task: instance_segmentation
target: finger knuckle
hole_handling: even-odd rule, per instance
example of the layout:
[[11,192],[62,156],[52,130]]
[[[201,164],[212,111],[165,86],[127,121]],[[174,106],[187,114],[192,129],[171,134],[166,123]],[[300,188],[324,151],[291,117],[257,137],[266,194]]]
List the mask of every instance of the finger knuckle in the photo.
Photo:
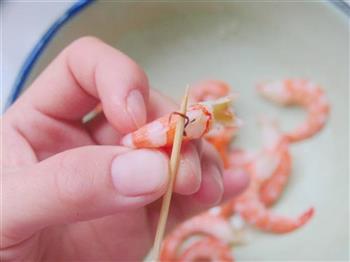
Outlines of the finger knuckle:
[[79,48],[87,46],[95,46],[97,44],[101,44],[102,42],[103,41],[93,36],[84,36],[77,39],[70,44],[69,48],[74,48],[72,49]]
[[68,155],[70,156],[64,156],[60,159],[58,171],[55,175],[56,187],[58,197],[58,201],[59,201],[65,205],[77,207],[84,206],[92,201],[96,196],[94,188],[95,181],[94,180],[94,175],[90,172],[89,172],[88,168],[81,163],[81,159],[85,159],[80,156]]

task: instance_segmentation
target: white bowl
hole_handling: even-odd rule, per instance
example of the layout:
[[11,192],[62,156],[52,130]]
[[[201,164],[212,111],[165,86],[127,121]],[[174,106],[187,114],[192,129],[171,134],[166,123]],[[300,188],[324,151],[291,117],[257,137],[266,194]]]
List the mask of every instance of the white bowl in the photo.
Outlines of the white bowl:
[[284,235],[274,235],[250,231],[247,245],[234,248],[236,260],[345,260],[349,258],[349,203],[348,136],[349,132],[348,111],[349,56],[347,16],[329,2],[237,2],[190,3],[180,2],[152,2],[139,3],[103,2],[93,3],[75,17],[59,31],[39,58],[27,84],[32,81],[63,47],[80,36],[94,35],[125,52],[144,68],[149,77],[152,86],[176,98],[180,98],[186,84],[202,79],[215,78],[229,82],[240,95],[236,105],[239,115],[246,123],[239,135],[238,144],[245,147],[258,147],[260,131],[256,126],[256,116],[262,114],[275,115],[281,122],[284,129],[290,128],[303,119],[303,113],[296,109],[281,109],[262,100],[256,95],[254,87],[257,81],[290,77],[303,77],[311,79],[323,86],[331,103],[331,116],[326,128],[318,135],[311,139],[292,146],[293,162],[293,175],[285,193],[274,209],[278,213],[295,216],[312,204],[317,211],[312,221],[296,232]]

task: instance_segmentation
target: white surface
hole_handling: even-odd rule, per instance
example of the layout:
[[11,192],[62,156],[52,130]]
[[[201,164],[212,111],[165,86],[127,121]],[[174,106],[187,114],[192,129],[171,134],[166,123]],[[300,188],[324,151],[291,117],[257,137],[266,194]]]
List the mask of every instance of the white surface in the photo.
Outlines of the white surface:
[[133,58],[146,70],[152,85],[179,99],[185,85],[203,78],[218,78],[229,82],[240,94],[236,107],[240,116],[246,123],[239,135],[238,144],[246,147],[258,145],[260,131],[256,127],[255,121],[257,114],[264,113],[277,116],[284,129],[289,129],[304,117],[300,110],[280,109],[263,101],[255,95],[254,86],[257,81],[287,77],[307,77],[321,84],[325,89],[332,105],[331,118],[326,128],[317,137],[292,147],[293,161],[293,175],[287,190],[274,210],[278,213],[295,216],[311,205],[315,206],[316,214],[310,223],[296,232],[281,236],[261,233],[251,230],[248,245],[235,248],[234,253],[238,261],[250,260],[348,260],[349,205],[348,140],[349,129],[348,116],[348,79],[349,65],[348,26],[346,17],[332,6],[318,2],[305,2],[271,3],[246,2],[207,4],[150,4],[125,4],[112,2],[96,4],[92,6],[60,32],[43,56],[32,75],[32,80],[62,48],[79,36],[89,34],[95,35],[125,52]]
[[2,67],[3,79],[2,86],[3,98],[2,105],[4,106],[5,102],[14,83],[16,77],[25,59],[34,46],[49,27],[66,9],[74,3],[74,1],[49,2],[17,1],[4,1],[0,3],[1,4],[0,13],[2,21],[2,41],[3,69]]

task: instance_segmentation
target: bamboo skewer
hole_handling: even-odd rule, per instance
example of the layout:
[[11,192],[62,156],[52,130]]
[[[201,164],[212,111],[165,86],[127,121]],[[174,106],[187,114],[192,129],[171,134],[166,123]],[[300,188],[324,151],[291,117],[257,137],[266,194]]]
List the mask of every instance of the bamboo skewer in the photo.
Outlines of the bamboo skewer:
[[[169,209],[173,190],[175,180],[178,169],[180,157],[180,153],[183,137],[185,121],[184,117],[180,117],[178,121],[177,121],[174,138],[173,145],[170,158],[169,167],[169,171],[170,179],[167,190],[163,198],[157,229],[154,243],[153,248],[153,252],[154,260],[157,261],[159,260],[160,251],[162,242],[164,236]],[[188,96],[189,88],[187,88],[181,104],[180,113],[185,115],[187,110]]]

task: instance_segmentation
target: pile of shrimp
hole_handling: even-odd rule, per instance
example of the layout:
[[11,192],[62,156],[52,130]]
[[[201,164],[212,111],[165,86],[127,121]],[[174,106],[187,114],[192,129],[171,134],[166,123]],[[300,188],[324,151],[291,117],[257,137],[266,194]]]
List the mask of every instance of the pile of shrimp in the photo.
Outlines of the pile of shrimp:
[[[310,81],[301,79],[288,79],[257,84],[257,92],[263,97],[282,106],[296,105],[304,108],[307,113],[307,119],[293,130],[287,132],[280,129],[277,122],[266,117],[260,120],[262,132],[262,145],[260,149],[254,151],[241,149],[230,146],[238,131],[239,121],[230,107],[230,86],[222,81],[214,80],[207,80],[193,86],[191,90],[191,99],[194,104],[189,109],[186,115],[185,140],[203,138],[210,142],[218,151],[222,158],[226,173],[244,172],[249,176],[250,180],[248,187],[242,194],[229,200],[220,206],[211,209],[186,221],[173,230],[164,240],[160,257],[160,261],[234,261],[232,254],[232,246],[239,244],[242,240],[243,225],[246,224],[265,232],[280,234],[291,232],[303,226],[312,218],[315,210],[311,207],[297,217],[292,218],[273,213],[269,208],[279,199],[285,188],[291,174],[292,162],[290,146],[313,136],[324,127],[329,113],[329,105],[325,95],[321,88]],[[132,147],[159,147],[171,145],[175,127],[175,120],[169,115],[152,122],[131,134],[127,135],[122,141],[124,145]]]

